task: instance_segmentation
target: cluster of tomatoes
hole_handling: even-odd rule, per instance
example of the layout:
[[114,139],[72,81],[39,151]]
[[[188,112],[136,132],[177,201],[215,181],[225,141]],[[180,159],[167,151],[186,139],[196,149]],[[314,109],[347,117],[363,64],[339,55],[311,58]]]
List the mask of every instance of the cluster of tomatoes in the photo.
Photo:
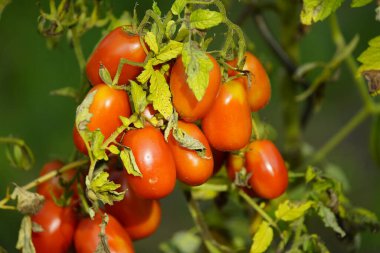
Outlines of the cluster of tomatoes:
[[[174,189],[177,179],[190,186],[196,186],[205,183],[221,166],[220,158],[228,156],[226,164],[228,175],[235,183],[244,173],[246,181],[238,184],[254,196],[269,199],[276,198],[287,189],[288,177],[284,161],[275,145],[270,140],[252,140],[252,122],[251,113],[260,110],[269,102],[271,91],[270,82],[266,72],[258,59],[249,52],[245,53],[245,63],[242,70],[238,70],[236,60],[226,62],[223,66],[229,66],[223,77],[221,66],[211,54],[207,54],[213,64],[213,69],[209,72],[208,85],[202,98],[198,101],[188,84],[186,70],[180,54],[171,64],[166,76],[172,98],[172,102],[179,119],[174,129],[179,129],[188,136],[200,142],[204,148],[204,154],[200,155],[197,151],[186,147],[177,141],[172,129],[166,140],[163,133],[165,128],[151,123],[153,117],[161,118],[158,111],[150,103],[140,113],[133,110],[128,89],[116,89],[104,83],[98,71],[102,67],[106,68],[113,79],[116,75],[121,57],[132,62],[143,63],[147,55],[139,35],[132,34],[119,27],[112,31],[99,43],[90,57],[86,67],[87,77],[93,86],[89,93],[96,91],[89,109],[92,116],[87,125],[89,131],[100,130],[106,141],[122,124],[120,116],[127,118],[136,113],[143,123],[141,128],[132,128],[120,134],[116,139],[118,146],[130,149],[142,176],[129,175],[126,170],[109,169],[110,179],[121,185],[120,189],[126,192],[123,200],[110,205],[105,205],[104,210],[109,216],[109,222],[105,230],[111,252],[133,252],[131,241],[149,236],[156,230],[160,222],[161,209],[158,200],[170,194]],[[56,248],[55,252],[65,252],[70,245],[73,237],[76,251],[80,253],[94,252],[99,239],[101,213],[97,214],[94,220],[87,218],[80,220],[78,225],[72,206],[59,208],[51,199],[52,194],[58,197],[63,193],[58,180],[54,180],[38,187],[38,192],[47,198],[45,206],[33,219],[44,227],[44,232],[33,233],[33,240],[39,253]],[[127,84],[138,76],[144,69],[140,66],[124,64],[117,85]],[[75,145],[80,152],[87,155],[89,151],[75,125],[73,133]],[[63,165],[55,162],[44,167],[43,173],[51,169],[55,169]],[[50,240],[48,233],[53,233],[61,239]],[[48,219],[51,226],[44,226]]]

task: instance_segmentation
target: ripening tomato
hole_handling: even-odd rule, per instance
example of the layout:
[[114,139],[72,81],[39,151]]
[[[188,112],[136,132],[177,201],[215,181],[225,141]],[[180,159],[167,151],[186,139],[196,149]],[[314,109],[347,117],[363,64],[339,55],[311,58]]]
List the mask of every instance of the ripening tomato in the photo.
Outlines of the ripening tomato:
[[[263,108],[269,102],[271,95],[271,89],[270,80],[266,72],[259,59],[255,57],[252,53],[246,52],[245,54],[246,60],[242,70],[248,70],[251,74],[251,87],[248,88],[248,77],[243,77],[236,79],[244,84],[248,89],[248,99],[251,110],[255,112]],[[233,76],[239,73],[230,69],[228,71],[229,76]],[[234,61],[228,62],[231,66],[236,67],[237,65],[237,58]]]
[[[90,218],[82,219],[78,225],[75,231],[74,240],[75,248],[77,253],[93,253],[96,249],[99,242],[100,225],[102,221],[101,215],[97,213],[92,221]],[[106,227],[105,232],[108,242],[109,248],[111,253],[133,253],[134,251],[131,239],[127,233],[119,223],[112,215],[108,215],[109,221]]]
[[[233,182],[235,182],[236,175],[245,167],[245,158],[242,156],[237,154],[229,153],[227,159],[226,165],[227,173],[228,178]],[[244,186],[239,186],[239,188],[243,189],[248,195],[252,197],[256,197],[256,195],[250,186],[248,184]],[[243,181],[239,183],[247,183]],[[246,172],[249,173],[249,171]]]
[[[65,191],[65,189],[60,182],[63,181],[63,183],[73,183],[70,187],[70,189],[74,194],[73,198],[77,198],[77,192],[76,183],[72,182],[76,174],[76,170],[70,170],[54,177],[47,181],[37,185],[37,193],[42,194],[46,198],[52,198],[52,194],[58,200]],[[54,160],[45,164],[39,173],[41,177],[49,172],[57,170],[64,166],[64,163],[58,160]]]
[[161,220],[161,209],[158,200],[144,199],[136,195],[130,188],[127,181],[127,173],[125,169],[121,171],[113,170],[110,171],[110,179],[116,183],[121,185],[120,191],[125,191],[125,195],[123,200],[116,202],[112,205],[105,205],[105,211],[116,218],[124,228],[132,239],[135,240],[144,238],[155,232],[159,225]]
[[188,122],[193,122],[197,120],[202,118],[208,111],[212,105],[214,101],[221,83],[221,75],[220,68],[216,60],[210,55],[208,55],[214,65],[213,69],[209,72],[209,82],[207,88],[203,97],[200,101],[197,100],[193,92],[190,88],[187,82],[187,76],[184,65],[182,61],[182,57],[178,57],[172,69],[170,77],[170,87],[173,97],[173,103],[176,110],[182,119]]
[[[121,90],[117,90],[110,87],[105,84],[100,84],[93,87],[89,92],[87,96],[93,92],[96,92],[91,105],[89,111],[92,115],[91,119],[87,126],[90,131],[93,131],[99,128],[106,140],[122,123],[119,116],[129,117],[131,113],[131,109],[127,92]],[[85,145],[76,128],[73,133],[74,142],[78,150],[83,153],[87,155],[87,150],[85,149]]]
[[201,185],[209,179],[213,172],[213,167],[214,163],[211,149],[207,139],[199,128],[195,124],[191,123],[187,123],[183,121],[178,121],[178,128],[180,129],[195,139],[201,142],[206,149],[205,153],[205,157],[201,157],[196,151],[192,150],[186,148],[181,146],[175,139],[172,132],[168,139],[168,143],[174,157],[176,168],[177,178],[181,181],[187,184],[192,186]]
[[239,150],[247,145],[250,139],[252,127],[251,117],[246,92],[240,83],[236,81],[230,81],[222,85],[211,109],[202,120],[202,128],[211,146],[218,150],[225,151]]
[[142,177],[130,175],[127,175],[129,185],[135,193],[144,198],[153,199],[157,199],[165,197],[173,191],[176,183],[176,174],[175,163],[169,147],[165,141],[163,136],[159,129],[149,126],[142,129],[129,130],[124,136],[122,143],[131,149],[135,158],[137,166],[142,174]]
[[32,240],[37,253],[66,253],[70,246],[72,242],[75,228],[76,224],[76,219],[74,211],[68,207],[60,207],[55,204],[53,200],[47,198],[41,210],[36,214],[31,217],[32,221],[38,224],[42,227],[43,231],[41,232],[32,232]]
[[249,144],[248,149],[245,155],[246,161],[246,167],[248,171],[252,172],[252,176],[249,181],[252,188],[257,195],[263,198],[272,199],[277,197],[284,193],[287,188],[288,182],[288,174],[285,163],[280,153],[274,144],[268,140],[257,140]]
[[[116,74],[120,60],[123,58],[135,62],[145,62],[146,54],[140,40],[140,35],[132,34],[125,29],[125,27],[118,27],[112,31],[100,41],[89,58],[89,60],[86,66],[86,70],[87,76],[91,84],[95,85],[103,83],[99,75],[99,69],[101,65],[107,68],[112,78],[114,78]],[[119,84],[128,84],[130,80],[135,79],[143,69],[141,67],[124,64],[118,83]]]

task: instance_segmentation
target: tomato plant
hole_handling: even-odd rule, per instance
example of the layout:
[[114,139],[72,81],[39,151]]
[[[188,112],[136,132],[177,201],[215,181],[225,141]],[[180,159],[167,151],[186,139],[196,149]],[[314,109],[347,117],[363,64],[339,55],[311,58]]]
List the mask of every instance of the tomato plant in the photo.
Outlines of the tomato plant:
[[[105,36],[96,47],[89,58],[86,67],[87,76],[92,85],[97,85],[103,83],[100,77],[99,72],[100,67],[103,66],[108,70],[112,78],[115,77],[121,59],[126,59],[133,62],[141,63],[145,61],[146,54],[140,40],[140,36],[127,30],[127,27],[118,27]],[[130,79],[135,79],[142,70],[142,68],[138,66],[134,66],[129,64],[125,64],[122,69],[118,82],[118,84],[128,84]]]

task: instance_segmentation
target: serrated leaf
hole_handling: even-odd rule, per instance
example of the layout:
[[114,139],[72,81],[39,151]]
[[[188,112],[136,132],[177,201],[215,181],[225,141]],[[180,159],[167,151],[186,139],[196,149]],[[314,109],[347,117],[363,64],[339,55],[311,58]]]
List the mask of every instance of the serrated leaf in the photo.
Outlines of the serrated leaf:
[[165,33],[166,37],[170,39],[175,33],[176,30],[175,21],[171,20],[167,23],[165,30]]
[[331,228],[342,237],[344,237],[346,234],[344,230],[340,227],[336,219],[336,218],[335,214],[331,211],[332,210],[321,203],[318,206],[318,214],[321,218],[324,223],[325,226]]
[[280,204],[275,212],[275,214],[276,218],[285,221],[292,221],[297,219],[305,215],[306,212],[313,206],[314,202],[312,201],[307,201],[303,203],[293,203],[288,200],[286,200]]
[[187,149],[196,151],[198,155],[202,158],[206,158],[207,160],[206,153],[206,147],[197,139],[193,137],[181,129],[177,127],[175,127],[173,131],[173,136],[174,138],[181,147],[183,147]]
[[144,91],[142,86],[133,81],[131,81],[131,95],[135,112],[140,113],[144,111],[148,103],[146,97],[146,92]]
[[144,35],[144,40],[149,47],[151,51],[152,50],[156,55],[158,52],[158,45],[157,40],[155,34],[151,32],[147,32],[145,36]]
[[305,25],[310,25],[313,23],[324,20],[338,9],[344,1],[345,0],[304,0],[303,3],[303,8],[301,14],[301,22]]
[[129,147],[127,147],[121,151],[120,156],[121,159],[125,168],[127,171],[127,173],[132,175],[141,177],[143,176],[139,169],[132,151]]
[[186,5],[186,0],[175,0],[175,1],[172,6],[171,8],[171,12],[175,15],[179,15],[182,12]]
[[50,91],[50,95],[59,96],[68,97],[76,99],[79,95],[79,94],[78,90],[73,88],[74,87],[64,87],[62,88]]
[[138,77],[137,75],[137,80],[141,83],[143,84],[149,81],[149,80],[151,76],[154,72],[153,65],[153,59],[149,59],[145,66],[144,65],[144,69]]
[[156,70],[153,74],[150,80],[150,89],[149,87],[150,93],[147,99],[152,102],[153,106],[153,108],[162,114],[165,119],[169,118],[173,111],[173,106],[171,100],[171,93],[169,89],[169,85],[168,85],[164,76],[160,71]]
[[102,221],[100,225],[99,223],[100,229],[100,231],[98,235],[99,239],[100,239],[96,248],[95,253],[110,253],[110,250],[106,233],[106,227],[109,221],[109,218],[107,214],[104,214],[102,217]]
[[366,79],[368,83],[368,87],[371,94],[378,94],[380,90],[380,35],[369,41],[369,47],[358,57],[358,61],[362,63],[358,70],[358,73],[362,74]]
[[310,166],[309,166],[306,171],[305,175],[305,179],[306,183],[312,182],[311,181],[315,178],[316,178],[317,175],[314,168]]
[[202,51],[188,42],[184,45],[182,53],[182,60],[185,67],[186,72],[187,76],[187,82],[190,88],[193,92],[195,96],[198,101],[202,100],[208,86],[209,82],[209,74],[211,70],[212,70],[214,66],[212,61],[205,52]]
[[158,54],[153,60],[153,65],[156,65],[164,63],[172,59],[178,58],[179,53],[180,55],[183,49],[183,43],[174,40],[170,40],[168,43],[161,48]]
[[169,117],[167,126],[166,127],[164,133],[164,137],[166,142],[168,142],[168,138],[173,128],[177,126],[178,122],[178,115],[176,111],[174,111],[172,115]]
[[183,22],[175,38],[176,41],[181,41],[185,40],[188,36],[190,31],[189,30],[185,24]]
[[30,216],[24,216],[21,222],[21,224],[16,245],[16,249],[21,250],[22,253],[34,253],[36,252],[32,241],[32,221]]
[[361,7],[367,5],[373,1],[374,0],[352,0],[351,5],[351,7],[355,8],[356,7]]
[[75,120],[77,128],[79,132],[88,130],[87,126],[90,121],[92,116],[94,116],[89,111],[89,109],[92,103],[97,92],[97,90],[94,90],[86,95],[86,96],[82,102],[77,108],[76,113],[76,120]]
[[104,137],[100,130],[98,129],[96,130],[91,132],[91,142],[90,140],[91,145],[91,149],[93,154],[97,160],[108,160],[108,157],[103,147]]
[[223,21],[223,17],[221,13],[215,11],[211,11],[208,9],[198,9],[190,13],[190,25],[192,28],[201,29],[207,29],[218,25]]
[[93,201],[99,200],[106,204],[112,205],[114,201],[119,201],[123,199],[125,193],[124,191],[120,192],[116,191],[120,186],[120,184],[116,184],[113,182],[108,180],[109,175],[107,172],[100,170],[96,170],[91,181],[90,182],[87,175],[86,180],[86,185],[88,189],[88,194],[89,198]]
[[155,13],[159,16],[161,16],[161,11],[159,7],[158,6],[156,1],[153,1],[152,9],[154,12]]
[[15,189],[14,190],[11,195],[12,200],[17,200],[17,210],[24,214],[32,215],[37,213],[42,207],[44,203],[45,198],[41,195],[40,194],[28,191],[16,185]]
[[262,222],[258,229],[253,238],[253,243],[250,249],[250,253],[261,253],[266,251],[270,245],[273,239],[273,230],[270,226],[266,221],[262,221]]
[[99,69],[99,75],[101,79],[104,83],[108,85],[112,85],[112,79],[110,74],[107,68],[103,65],[101,65]]
[[120,150],[114,145],[110,145],[108,148],[108,149],[112,154],[119,155],[120,154]]

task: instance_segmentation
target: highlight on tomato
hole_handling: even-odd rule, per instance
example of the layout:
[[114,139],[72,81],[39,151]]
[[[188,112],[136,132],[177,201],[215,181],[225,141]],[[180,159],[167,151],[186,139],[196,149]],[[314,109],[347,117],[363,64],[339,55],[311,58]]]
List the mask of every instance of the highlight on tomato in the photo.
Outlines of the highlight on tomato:
[[[112,31],[100,41],[90,56],[86,66],[86,73],[88,78],[92,85],[95,85],[103,83],[99,75],[100,66],[102,65],[109,71],[111,78],[115,77],[120,61],[123,58],[133,62],[141,63],[145,62],[146,54],[140,40],[140,36],[132,33],[127,30],[127,27],[121,26]],[[117,84],[128,84],[130,79],[131,80],[135,79],[141,72],[143,68],[142,67],[124,64]]]

